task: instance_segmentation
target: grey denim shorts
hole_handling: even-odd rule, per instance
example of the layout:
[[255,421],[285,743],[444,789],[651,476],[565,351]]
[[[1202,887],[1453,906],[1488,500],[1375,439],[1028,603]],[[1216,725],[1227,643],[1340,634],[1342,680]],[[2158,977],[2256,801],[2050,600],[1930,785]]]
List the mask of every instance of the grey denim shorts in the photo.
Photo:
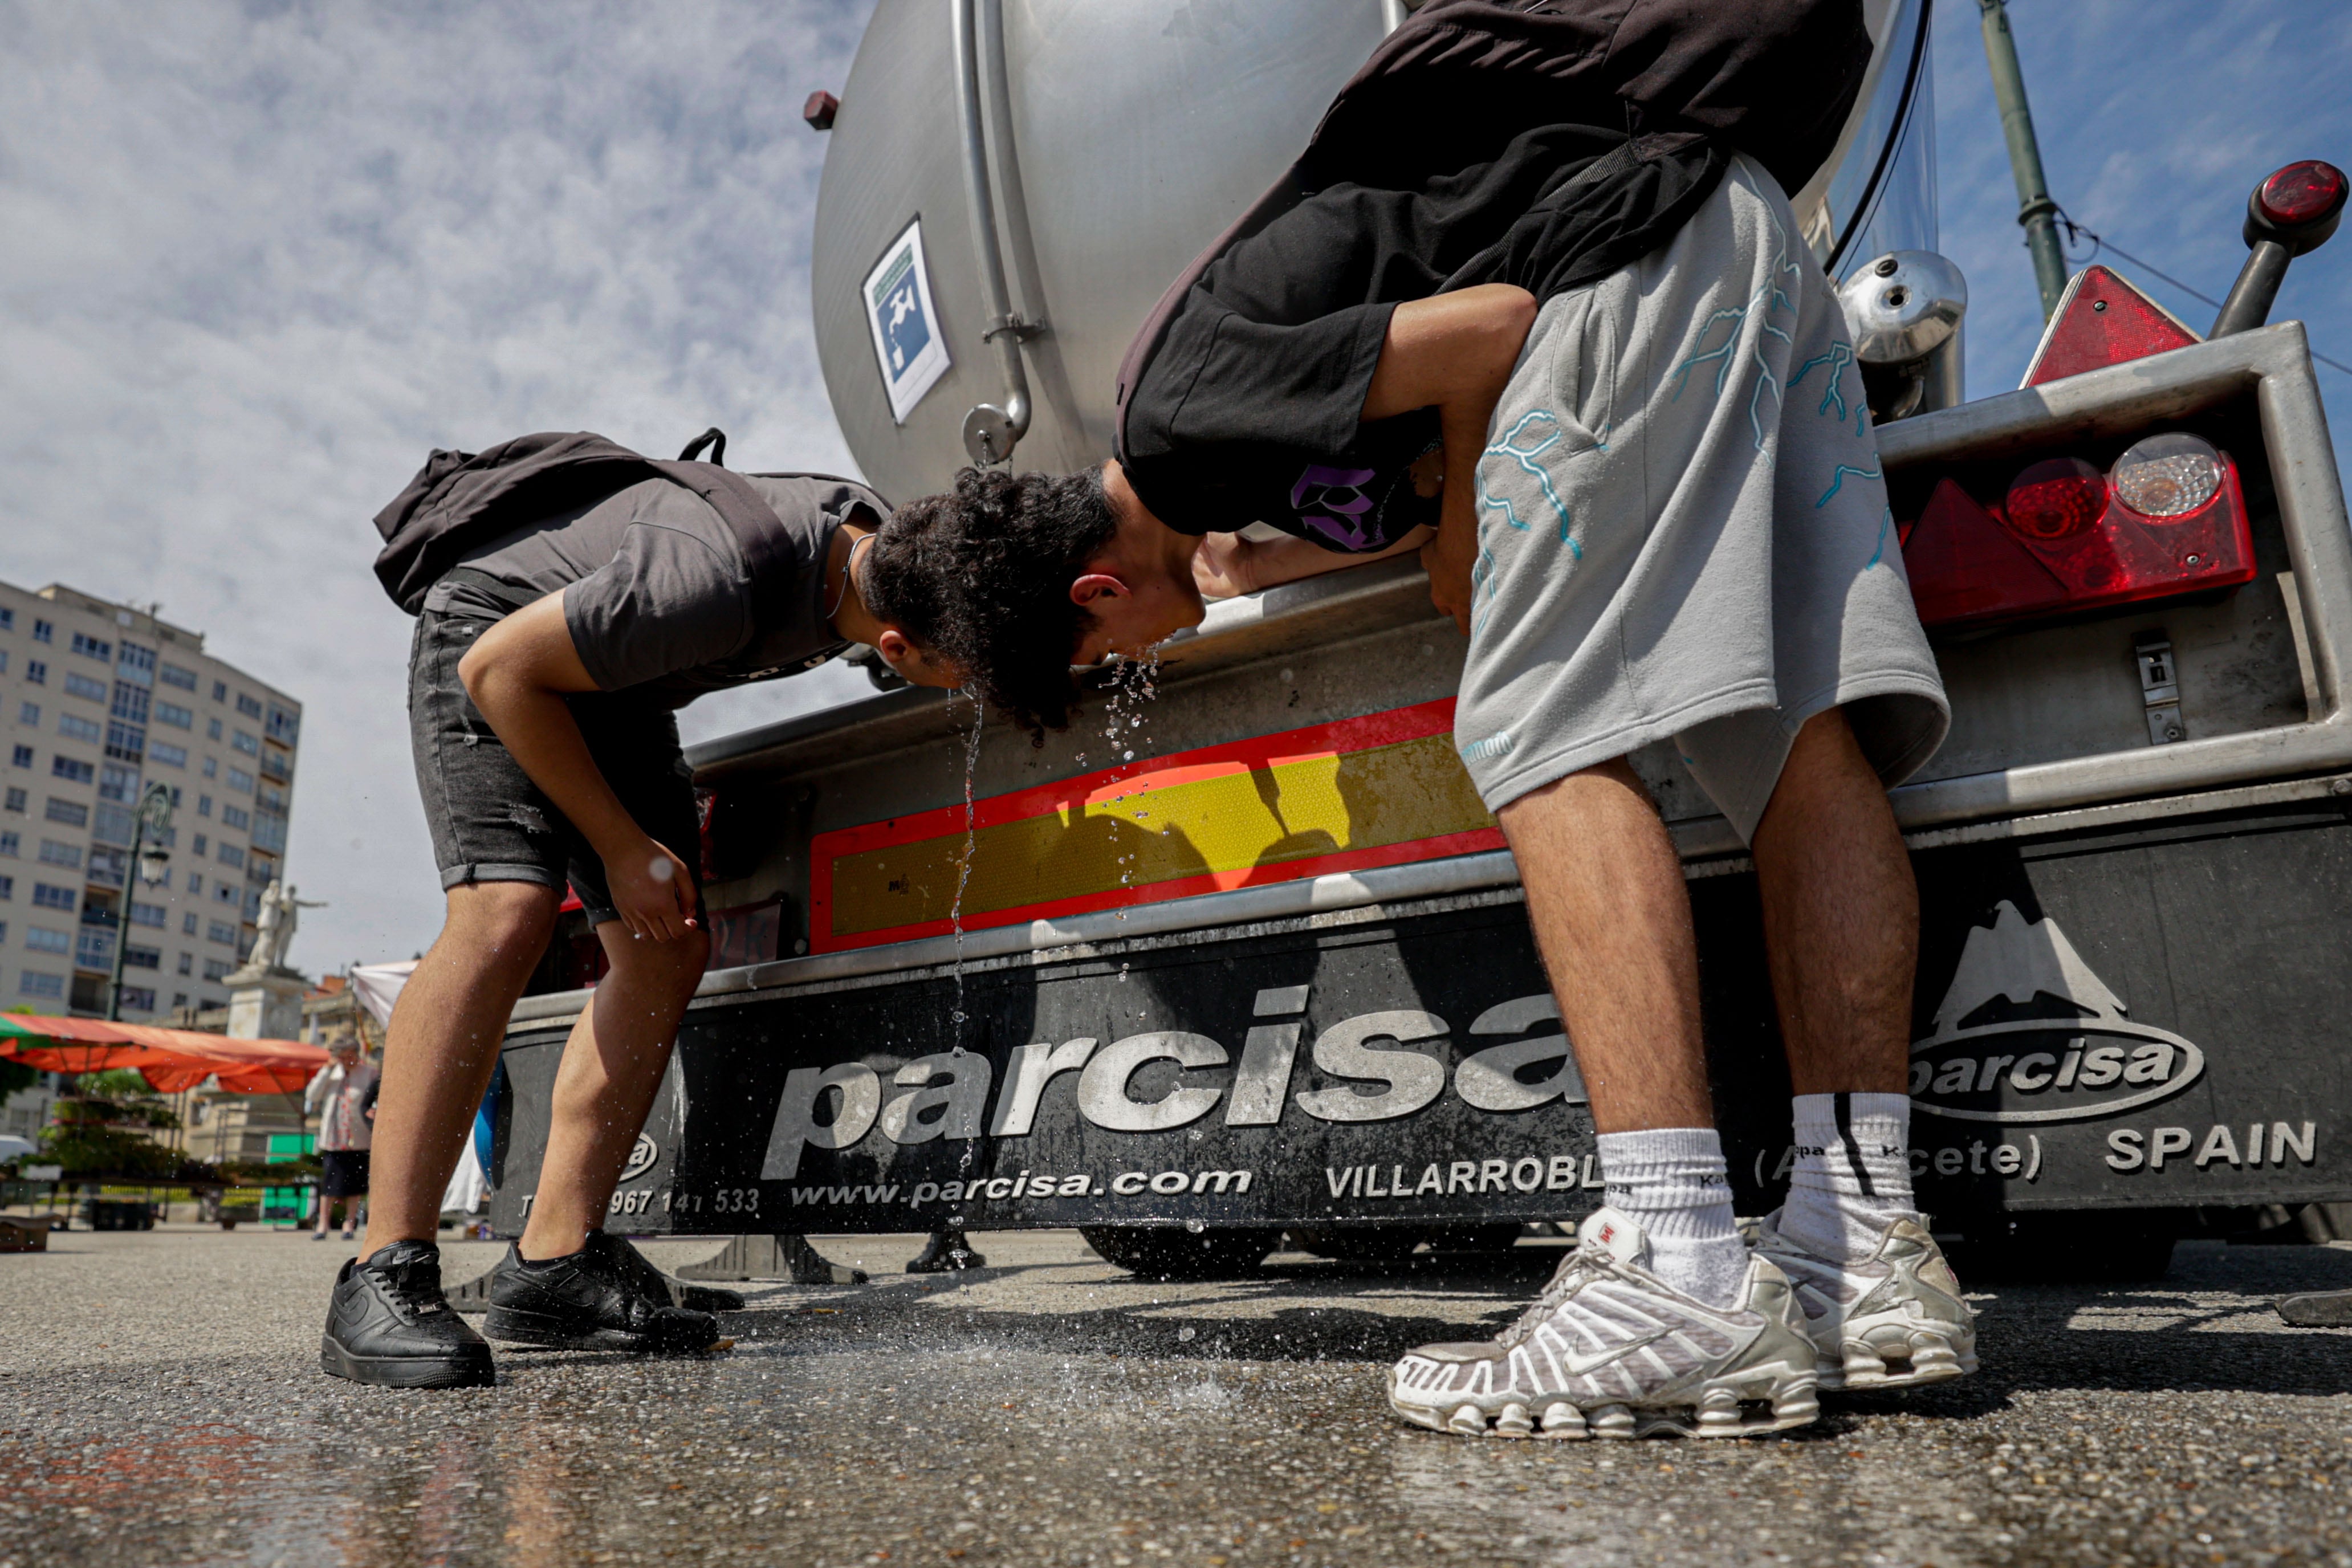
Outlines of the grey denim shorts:
[[[488,882],[522,882],[560,890],[568,883],[580,896],[593,925],[616,918],[600,856],[531,780],[478,710],[457,674],[458,661],[499,615],[467,607],[432,608],[430,598],[414,633],[410,670],[409,715],[415,769],[443,888]],[[633,820],[690,867],[698,867],[698,811],[673,710],[656,701],[625,692],[582,694],[569,701],[595,763]]]

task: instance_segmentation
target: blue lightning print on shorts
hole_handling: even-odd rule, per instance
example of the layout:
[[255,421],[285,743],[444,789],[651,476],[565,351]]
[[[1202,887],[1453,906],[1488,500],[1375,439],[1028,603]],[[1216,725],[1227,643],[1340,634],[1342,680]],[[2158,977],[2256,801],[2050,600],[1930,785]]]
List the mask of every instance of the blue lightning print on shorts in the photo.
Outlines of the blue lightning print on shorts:
[[[1531,525],[1518,517],[1509,498],[1489,495],[1482,477],[1485,457],[1507,457],[1536,481],[1558,521],[1560,540],[1580,559],[1581,549],[1571,537],[1571,519],[1568,509],[1559,495],[1547,470],[1536,460],[1560,442],[1565,434],[1557,416],[1540,408],[1525,413],[1500,440],[1482,452],[1478,482],[1479,499],[1482,509],[1500,510],[1507,526],[1525,531]],[[1524,432],[1538,421],[1549,425],[1551,433],[1529,447],[1518,444]],[[1607,451],[1605,429],[1597,440],[1595,450]]]
[[1791,334],[1771,322],[1776,309],[1795,318],[1797,309],[1780,281],[1786,275],[1802,275],[1789,251],[1788,237],[1777,216],[1766,208],[1778,246],[1765,281],[1742,307],[1715,310],[1700,326],[1693,343],[1704,345],[1718,322],[1738,323],[1715,349],[1695,350],[1675,370],[1675,386],[1669,401],[1678,401],[1695,367],[1712,360],[1717,361],[1714,391],[1720,397],[1729,374],[1742,328],[1752,315],[1759,324],[1759,340],[1750,354],[1759,378],[1749,396],[1748,410],[1756,451],[1766,449],[1759,400],[1769,388],[1780,403],[1786,394],[1763,355],[1762,337],[1774,337],[1793,347]]
[[1878,480],[1884,476],[1878,470],[1841,464],[1836,465],[1831,484],[1815,504],[1818,510],[1824,506],[1840,492],[1844,478],[1850,476],[1869,480]]
[[1865,565],[1865,570],[1878,566],[1884,559],[1886,539],[1893,524],[1892,511],[1890,504],[1883,511],[1876,544],[1872,556]]
[[1817,366],[1827,364],[1828,370],[1828,384],[1816,412],[1826,415],[1832,402],[1836,405],[1838,420],[1843,423],[1848,411],[1841,379],[1844,368],[1853,362],[1853,350],[1846,342],[1840,340],[1832,342],[1829,352],[1810,359],[1789,379],[1788,387],[1792,390]]

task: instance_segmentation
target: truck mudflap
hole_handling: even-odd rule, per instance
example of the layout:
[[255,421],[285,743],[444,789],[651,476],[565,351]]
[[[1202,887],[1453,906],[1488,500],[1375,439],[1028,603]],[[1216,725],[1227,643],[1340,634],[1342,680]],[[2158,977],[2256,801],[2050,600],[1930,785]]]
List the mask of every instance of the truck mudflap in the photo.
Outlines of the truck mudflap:
[[[1425,1227],[1579,1218],[1602,1197],[1587,1098],[1535,955],[1518,889],[1501,887],[1413,903],[994,957],[964,968],[875,975],[705,998],[690,1012],[663,1092],[613,1201],[612,1228],[635,1233],[865,1232],[1073,1226]],[[2348,1107],[2339,1035],[2352,996],[2342,956],[2352,936],[2352,779],[2321,779],[2183,801],[2171,816],[2094,810],[1951,831],[1916,849],[1924,929],[1910,1071],[1916,1188],[1940,1228],[2031,1210],[2215,1208],[2352,1198],[2340,1145]],[[1739,1209],[1760,1214],[1779,1204],[1791,1163],[1788,1086],[1765,967],[1752,874],[1737,860],[1698,866],[1692,880],[1713,1075]],[[565,1017],[520,1024],[507,1046],[491,1214],[500,1232],[519,1230],[530,1209]]]

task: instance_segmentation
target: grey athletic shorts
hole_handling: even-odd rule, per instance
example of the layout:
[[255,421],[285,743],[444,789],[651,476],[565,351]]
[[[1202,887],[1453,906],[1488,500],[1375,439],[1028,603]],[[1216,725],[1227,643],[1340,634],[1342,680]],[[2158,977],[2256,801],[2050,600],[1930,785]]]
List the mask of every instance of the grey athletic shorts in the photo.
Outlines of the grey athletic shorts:
[[1890,785],[1923,765],[1948,728],[1948,705],[1911,599],[1853,358],[1832,286],[1803,244],[1783,193],[1761,168],[1743,155],[1673,241],[1631,267],[1545,303],[1497,409],[1477,471],[1480,541],[1473,632],[1456,714],[1456,746],[1490,810],[1576,771],[1666,739],[1744,839],[1752,839],[1800,726],[1842,704],[1867,757]]

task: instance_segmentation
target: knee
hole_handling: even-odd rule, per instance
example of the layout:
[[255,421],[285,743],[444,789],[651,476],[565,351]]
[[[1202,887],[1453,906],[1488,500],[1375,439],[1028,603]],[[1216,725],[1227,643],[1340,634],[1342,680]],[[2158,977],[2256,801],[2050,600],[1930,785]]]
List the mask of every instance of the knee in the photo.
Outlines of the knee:
[[559,900],[557,891],[528,883],[484,883],[459,885],[449,890],[448,919],[444,936],[463,942],[468,950],[488,960],[535,964],[551,936]]

